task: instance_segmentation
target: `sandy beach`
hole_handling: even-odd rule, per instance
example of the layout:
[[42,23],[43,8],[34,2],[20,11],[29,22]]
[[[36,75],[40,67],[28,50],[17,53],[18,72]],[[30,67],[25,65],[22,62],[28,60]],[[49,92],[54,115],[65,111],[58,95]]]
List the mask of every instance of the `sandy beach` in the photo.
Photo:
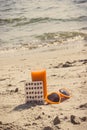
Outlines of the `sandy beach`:
[[[52,45],[47,47],[42,47],[35,49],[34,49],[28,50],[30,49],[15,50],[1,51],[0,54],[0,130],[59,130],[57,129],[64,130],[87,130],[87,43],[84,42],[84,43],[80,41],[80,43],[73,43],[75,42],[56,45]],[[26,104],[25,101],[25,97],[24,84],[27,80],[31,81],[31,71],[37,70],[41,70],[39,69],[46,69],[47,77],[47,87],[48,93],[53,92],[57,92],[60,88],[64,88],[64,87],[68,88],[71,92],[73,96],[69,99],[59,104],[51,104],[38,105]]]

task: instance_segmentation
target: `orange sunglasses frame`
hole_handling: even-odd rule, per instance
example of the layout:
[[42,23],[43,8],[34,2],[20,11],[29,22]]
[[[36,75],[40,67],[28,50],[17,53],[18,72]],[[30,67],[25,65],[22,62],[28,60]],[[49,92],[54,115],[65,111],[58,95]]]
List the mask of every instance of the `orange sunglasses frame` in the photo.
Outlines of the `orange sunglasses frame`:
[[[47,103],[52,104],[59,104],[61,102],[61,98],[60,94],[56,92],[51,92],[53,93],[48,94],[45,99]],[[59,102],[54,102],[48,99],[48,96],[52,94],[54,94],[54,93],[58,95],[59,97]]]
[[61,98],[70,98],[71,96],[70,91],[69,90],[65,88],[62,88],[58,90],[63,90],[67,91],[70,95],[69,96],[64,94],[59,91],[57,92],[60,94]]
[[[62,102],[62,98],[63,98],[67,99],[71,97],[71,95],[68,89],[64,88],[59,89],[61,90],[62,89],[67,91],[70,95],[68,96],[64,94],[63,95],[60,91],[56,92],[53,92],[47,95],[46,96],[45,101],[50,104],[58,104]],[[59,97],[59,102],[54,102],[48,99],[48,96],[52,94],[54,94],[54,93],[58,95]]]

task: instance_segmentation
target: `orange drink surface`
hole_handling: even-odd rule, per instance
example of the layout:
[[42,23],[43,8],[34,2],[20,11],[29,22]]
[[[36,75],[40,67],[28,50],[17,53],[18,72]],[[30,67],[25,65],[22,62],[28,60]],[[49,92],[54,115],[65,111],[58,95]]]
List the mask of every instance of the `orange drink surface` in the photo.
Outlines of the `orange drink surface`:
[[45,98],[47,94],[47,87],[46,74],[46,70],[41,70],[43,71],[32,71],[31,74],[32,81],[43,81],[43,85],[44,97]]

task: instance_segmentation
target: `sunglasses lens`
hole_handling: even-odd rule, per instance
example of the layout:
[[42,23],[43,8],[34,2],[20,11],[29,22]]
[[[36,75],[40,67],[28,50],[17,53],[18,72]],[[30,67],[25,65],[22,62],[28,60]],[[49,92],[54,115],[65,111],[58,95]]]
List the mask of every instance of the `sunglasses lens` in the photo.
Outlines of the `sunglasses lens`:
[[48,95],[48,99],[53,102],[59,102],[59,96],[55,93],[51,93],[53,94]]
[[59,92],[67,96],[70,96],[69,92],[67,90],[61,89],[60,88]]

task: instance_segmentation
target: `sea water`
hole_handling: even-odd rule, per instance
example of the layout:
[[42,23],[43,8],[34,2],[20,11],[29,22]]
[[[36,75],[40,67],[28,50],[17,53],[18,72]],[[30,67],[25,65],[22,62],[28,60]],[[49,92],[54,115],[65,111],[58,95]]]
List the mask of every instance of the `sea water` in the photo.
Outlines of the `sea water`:
[[31,47],[43,46],[47,45],[51,43],[52,45],[55,41],[58,44],[70,40],[78,39],[79,40],[87,40],[87,0],[0,0],[0,49],[5,48],[11,48],[26,47],[33,46]]

